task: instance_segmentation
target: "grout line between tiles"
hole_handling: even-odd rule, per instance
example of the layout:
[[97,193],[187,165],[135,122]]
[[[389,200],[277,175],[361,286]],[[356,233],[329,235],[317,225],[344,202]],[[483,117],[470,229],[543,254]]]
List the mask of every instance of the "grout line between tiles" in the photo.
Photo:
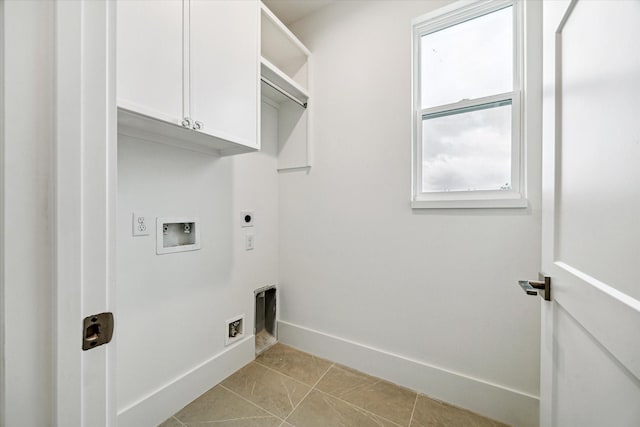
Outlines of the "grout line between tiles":
[[385,417],[381,416],[363,408],[326,392],[319,389],[314,389],[320,393],[335,399],[349,406],[357,409],[368,414],[373,416],[384,420],[390,423],[399,427],[402,427],[402,425]]
[[417,405],[417,401],[419,396],[419,393],[416,393],[416,396],[414,402],[413,408],[411,414],[411,416],[409,422],[408,427],[410,427],[412,423],[415,411]]
[[256,407],[262,410],[279,420],[283,421],[283,419],[264,408],[253,402],[245,398],[239,394],[223,385],[221,384],[223,383],[219,383],[218,385],[228,391],[247,402]]
[[363,382],[358,384],[356,384],[351,387],[344,390],[341,390],[341,395],[344,395],[358,390],[362,388],[373,386],[379,383],[380,383],[381,379],[380,381],[371,382],[371,383],[367,382]]
[[280,425],[283,426],[286,421],[287,423],[287,420],[296,410],[308,396],[315,388],[324,377],[335,365],[335,363],[332,363],[329,367],[320,377],[304,396],[287,416],[283,421],[284,422]]
[[[378,418],[399,427],[403,427],[401,424],[379,415],[359,406],[345,400],[328,392],[323,391],[317,388],[318,385],[331,369],[335,367],[341,367],[341,365],[326,359],[322,359],[330,363],[330,365],[314,384],[310,387],[308,391],[298,403],[291,411],[286,417],[281,417],[251,401],[220,383],[216,384],[244,401],[261,410],[277,420],[281,421],[279,427],[291,424],[287,421],[310,394],[313,390],[337,400],[346,405],[371,416]],[[260,366],[281,376],[289,379],[308,387],[309,385],[295,378],[262,363],[256,359],[252,362]],[[417,403],[420,393],[413,390],[408,389],[416,394],[409,421],[408,427],[410,427],[414,419]],[[458,410],[468,412],[475,416],[486,418],[495,423],[496,421],[475,413],[464,408],[460,408],[454,405],[447,404]],[[171,418],[178,422],[183,427],[188,426],[174,415]],[[258,416],[254,417],[246,417],[241,419],[269,418],[267,416],[261,417]],[[217,420],[198,424],[207,425],[221,421]],[[425,396],[429,399],[433,400],[441,404],[447,403]],[[376,377],[371,377],[378,380],[377,382],[386,381]],[[306,353],[315,358],[316,356]]]
[[[310,393],[311,391],[315,390],[338,400],[350,406],[363,411],[368,414],[378,417],[397,426],[402,427],[401,425],[382,416],[376,414],[361,407],[346,401],[330,393],[317,389],[316,387],[328,372],[335,366],[340,366],[333,362],[332,361],[329,367],[316,382],[309,391],[298,404],[294,408],[292,412],[286,417],[280,427],[282,427],[286,421],[291,415]],[[301,381],[261,363],[254,359],[254,363],[255,363],[267,369],[293,380],[308,386],[309,385]],[[374,384],[383,381],[382,379],[375,377],[371,377],[377,380]],[[416,391],[410,390],[414,393]]]
[[[308,387],[313,387],[311,388],[315,387],[304,382],[299,380],[273,368],[261,363],[254,360],[253,364],[254,363],[258,364],[258,365],[276,373],[283,376],[287,378],[295,381]],[[326,372],[322,374],[321,379],[324,375],[333,365],[333,363],[327,370]]]
[[[193,426],[219,425],[221,423],[246,420],[254,420],[267,419],[274,418],[271,416],[256,416],[254,417],[245,417],[226,419],[221,420],[205,421],[201,421],[190,424]],[[276,419],[281,420],[280,417]],[[189,427],[186,424],[185,427]]]

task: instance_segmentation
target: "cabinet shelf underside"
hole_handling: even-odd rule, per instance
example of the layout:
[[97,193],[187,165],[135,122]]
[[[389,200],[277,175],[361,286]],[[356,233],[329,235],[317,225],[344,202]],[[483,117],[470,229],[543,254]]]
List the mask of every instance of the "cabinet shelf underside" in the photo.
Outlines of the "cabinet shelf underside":
[[224,156],[253,152],[257,149],[249,147],[224,139],[205,134],[135,112],[122,108],[118,108],[118,133],[131,137],[164,144],[196,152],[217,156]]

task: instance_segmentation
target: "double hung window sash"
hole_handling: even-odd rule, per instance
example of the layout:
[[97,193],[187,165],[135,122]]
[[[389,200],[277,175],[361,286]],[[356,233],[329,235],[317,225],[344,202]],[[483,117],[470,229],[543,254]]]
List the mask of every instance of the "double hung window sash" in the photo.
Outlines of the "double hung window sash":
[[517,3],[505,0],[496,0],[487,2],[479,2],[447,14],[414,24],[415,41],[417,45],[414,61],[418,66],[415,73],[416,119],[414,194],[414,200],[444,200],[507,199],[521,198],[520,97],[519,31],[516,11]]

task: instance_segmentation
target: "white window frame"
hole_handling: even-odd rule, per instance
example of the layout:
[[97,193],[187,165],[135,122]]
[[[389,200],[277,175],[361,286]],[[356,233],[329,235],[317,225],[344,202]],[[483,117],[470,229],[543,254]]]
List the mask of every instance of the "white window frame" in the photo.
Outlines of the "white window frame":
[[[469,0],[462,0],[412,20],[412,149],[412,208],[523,208],[528,206],[526,198],[524,146],[524,103],[523,99],[524,77],[524,8],[521,0],[491,0],[487,1]],[[510,99],[512,100],[511,190],[495,190],[422,192],[422,137],[423,115],[466,108]],[[510,92],[423,109],[421,103],[421,37],[509,6],[513,7],[514,43],[513,90]]]

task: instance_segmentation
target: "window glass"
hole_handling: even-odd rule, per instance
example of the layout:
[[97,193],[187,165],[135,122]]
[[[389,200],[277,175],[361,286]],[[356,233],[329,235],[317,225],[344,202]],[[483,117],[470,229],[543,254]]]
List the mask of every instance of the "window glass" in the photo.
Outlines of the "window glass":
[[466,99],[473,99],[513,91],[513,6],[509,7],[421,36],[421,105],[423,109],[457,102]]
[[464,109],[452,110],[423,116],[422,127],[422,192],[497,190],[507,190],[511,188],[512,110],[511,99],[493,103],[480,105]]

